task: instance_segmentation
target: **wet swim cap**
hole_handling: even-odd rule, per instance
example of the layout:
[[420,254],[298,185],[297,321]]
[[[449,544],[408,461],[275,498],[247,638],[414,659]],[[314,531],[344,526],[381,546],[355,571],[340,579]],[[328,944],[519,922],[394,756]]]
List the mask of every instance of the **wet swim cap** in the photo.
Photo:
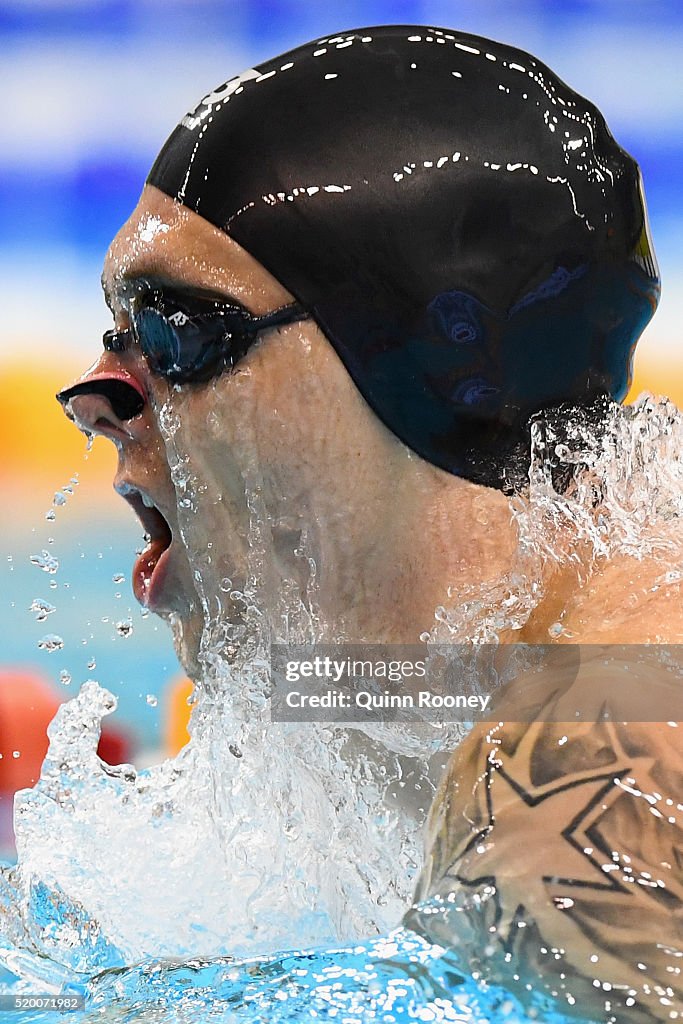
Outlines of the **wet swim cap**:
[[483,484],[509,489],[523,483],[530,415],[561,402],[588,403],[601,394],[622,401],[628,389],[634,345],[655,308],[660,288],[636,163],[616,144],[598,110],[525,52],[474,36],[438,29],[400,26],[362,29],[309,43],[234,78],[211,93],[176,128],[157,159],[147,180],[229,234],[311,311],[370,406],[392,432],[423,458],[453,473]]

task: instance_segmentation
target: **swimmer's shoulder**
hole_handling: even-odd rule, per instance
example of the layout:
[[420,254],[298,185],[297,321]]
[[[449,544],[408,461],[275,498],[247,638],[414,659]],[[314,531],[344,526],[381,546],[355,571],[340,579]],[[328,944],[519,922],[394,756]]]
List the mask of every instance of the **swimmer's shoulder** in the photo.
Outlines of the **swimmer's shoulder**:
[[645,644],[649,643],[668,644],[683,643],[683,566],[674,558],[667,569],[664,559],[623,557],[596,568],[584,586],[574,594],[563,617],[564,632],[562,638],[564,642],[575,643]]

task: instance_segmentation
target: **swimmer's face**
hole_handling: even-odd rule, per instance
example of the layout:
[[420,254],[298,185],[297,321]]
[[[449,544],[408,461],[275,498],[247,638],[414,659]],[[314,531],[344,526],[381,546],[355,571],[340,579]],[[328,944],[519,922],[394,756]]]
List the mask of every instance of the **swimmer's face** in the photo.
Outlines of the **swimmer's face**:
[[[81,379],[107,378],[126,382],[144,401],[141,412],[125,420],[105,393],[77,394],[70,402],[71,413],[81,428],[106,436],[116,444],[119,458],[115,487],[135,508],[152,543],[135,564],[132,579],[137,598],[172,623],[179,656],[189,674],[196,677],[199,643],[206,616],[214,614],[217,601],[228,619],[239,618],[240,606],[229,607],[229,591],[242,589],[248,577],[254,494],[258,495],[258,516],[268,524],[270,539],[265,577],[297,576],[293,550],[328,522],[314,554],[348,567],[352,579],[354,561],[366,558],[365,548],[380,525],[385,508],[378,499],[384,470],[398,445],[363,402],[330,344],[312,319],[265,331],[234,368],[205,383],[174,385],[151,370],[135,343],[121,351],[106,351]],[[293,302],[289,292],[232,239],[186,208],[148,185],[134,213],[115,238],[104,262],[103,285],[117,331],[129,327],[129,303],[137,281],[151,281],[166,291],[211,292],[227,302],[237,302],[252,314],[264,314]],[[362,463],[362,478],[348,475]],[[331,520],[345,525],[336,531]]]

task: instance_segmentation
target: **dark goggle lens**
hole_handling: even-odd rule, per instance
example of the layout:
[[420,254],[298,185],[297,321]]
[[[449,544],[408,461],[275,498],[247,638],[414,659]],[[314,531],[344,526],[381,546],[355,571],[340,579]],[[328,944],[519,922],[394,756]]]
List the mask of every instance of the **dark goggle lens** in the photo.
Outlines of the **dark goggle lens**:
[[296,302],[261,316],[254,316],[242,308],[212,300],[199,300],[187,305],[183,301],[170,300],[160,293],[152,292],[140,297],[130,306],[131,331],[107,331],[102,341],[107,351],[125,351],[131,337],[139,346],[152,371],[176,383],[205,382],[234,366],[244,357],[260,332],[270,328],[307,319],[312,315]]
[[177,329],[163,313],[151,306],[136,311],[133,318],[133,326],[136,339],[152,370],[158,373],[167,374],[185,369],[181,341]]
[[252,338],[245,329],[244,317],[237,309],[231,317],[223,308],[219,317],[212,312],[190,316],[178,308],[171,311],[151,306],[144,306],[135,312],[132,319],[135,337],[152,370],[176,382],[205,381],[218,374],[227,366],[232,366],[246,351]]

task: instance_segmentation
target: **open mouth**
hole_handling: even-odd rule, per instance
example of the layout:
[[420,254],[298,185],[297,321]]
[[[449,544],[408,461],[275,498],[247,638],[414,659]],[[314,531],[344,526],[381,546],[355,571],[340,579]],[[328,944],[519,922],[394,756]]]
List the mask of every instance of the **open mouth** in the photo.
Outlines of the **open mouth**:
[[138,556],[133,566],[132,583],[135,596],[140,604],[153,610],[158,605],[168,560],[168,551],[173,540],[171,528],[163,515],[151,499],[146,495],[134,488],[126,486],[117,489],[134,510],[144,528],[146,547]]

